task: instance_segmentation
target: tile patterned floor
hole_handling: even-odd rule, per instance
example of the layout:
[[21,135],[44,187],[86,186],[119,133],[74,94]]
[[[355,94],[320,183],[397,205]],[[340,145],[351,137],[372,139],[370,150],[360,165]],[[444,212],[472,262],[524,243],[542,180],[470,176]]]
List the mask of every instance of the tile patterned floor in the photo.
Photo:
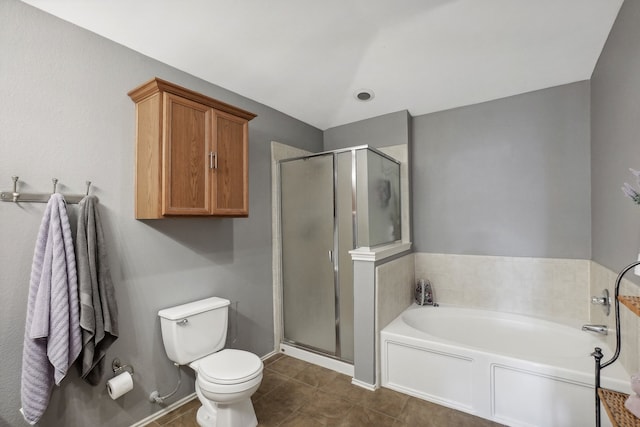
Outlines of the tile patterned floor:
[[[350,377],[282,354],[278,354],[265,361],[265,369],[261,386],[252,399],[260,427],[312,427],[316,426],[365,427],[373,426],[378,427],[494,427],[500,425],[489,421],[412,397],[384,388],[372,392],[353,385]],[[197,427],[196,414],[199,402],[195,399],[148,425],[150,427]]]

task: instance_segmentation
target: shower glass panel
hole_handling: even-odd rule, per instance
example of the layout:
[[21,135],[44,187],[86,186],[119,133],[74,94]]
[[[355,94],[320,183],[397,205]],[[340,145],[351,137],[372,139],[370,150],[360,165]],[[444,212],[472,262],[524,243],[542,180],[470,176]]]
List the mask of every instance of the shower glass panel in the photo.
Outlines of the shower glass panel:
[[381,154],[371,150],[361,150],[356,153],[357,159],[357,185],[358,211],[357,218],[358,232],[357,247],[372,247],[397,241],[401,239],[400,184],[400,164]]
[[284,162],[280,164],[281,187],[283,310],[284,334],[286,339],[295,343],[330,354],[336,354],[336,313],[333,258],[334,246],[334,155],[323,155]]

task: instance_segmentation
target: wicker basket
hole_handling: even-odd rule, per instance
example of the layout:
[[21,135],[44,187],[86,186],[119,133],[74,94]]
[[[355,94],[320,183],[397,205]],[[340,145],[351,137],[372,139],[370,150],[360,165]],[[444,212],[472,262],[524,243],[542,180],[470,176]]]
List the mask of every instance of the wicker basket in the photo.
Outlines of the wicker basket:
[[628,396],[627,394],[600,388],[598,391],[599,396],[610,419],[613,427],[640,427],[640,419],[635,416],[625,408],[624,404]]

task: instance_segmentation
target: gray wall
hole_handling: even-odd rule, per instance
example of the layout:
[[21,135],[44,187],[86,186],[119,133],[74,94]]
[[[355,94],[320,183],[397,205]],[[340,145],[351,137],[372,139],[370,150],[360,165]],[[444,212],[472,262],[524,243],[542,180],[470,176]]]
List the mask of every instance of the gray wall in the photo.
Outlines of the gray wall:
[[410,117],[407,111],[405,110],[347,124],[328,129],[324,131],[324,150],[328,151],[337,149],[350,147],[358,145],[368,145],[374,148],[396,145],[405,144],[409,141],[409,129]]
[[413,235],[416,252],[590,259],[590,177],[589,82],[584,81],[452,110],[414,117],[412,132]]
[[[60,389],[54,390],[50,406],[40,425],[47,426],[129,425],[161,409],[146,400],[149,393],[158,388],[165,394],[175,385],[175,371],[164,352],[156,313],[158,309],[216,294],[239,302],[237,316],[232,312],[230,346],[264,355],[273,350],[270,172],[270,140],[275,140],[311,151],[322,150],[322,132],[269,108],[198,79],[51,16],[15,0],[1,0],[0,13],[0,190],[11,190],[11,175],[20,175],[22,191],[50,192],[52,176],[60,179],[60,190],[69,193],[84,192],[84,180],[94,181],[93,191],[100,199],[112,270],[120,309],[121,336],[106,356],[109,364],[115,356],[135,367],[135,389],[115,402],[108,397],[105,386],[107,375],[96,389],[81,381],[73,368]],[[248,219],[187,218],[137,222],[133,217],[134,127],[134,105],[125,93],[155,75],[259,114],[250,124],[250,215]],[[35,239],[45,205],[0,203],[0,348],[0,427],[26,425],[19,414],[21,358],[28,286]],[[176,399],[193,392],[193,373],[183,367],[184,381]],[[69,207],[72,218],[76,208]]]
[[[624,196],[620,189],[625,181],[638,187],[628,168],[640,169],[640,25],[640,1],[625,1],[602,53],[591,80],[592,183],[592,248],[593,260],[606,267],[615,271],[636,260],[640,245],[640,207]],[[635,277],[628,273],[627,278]]]

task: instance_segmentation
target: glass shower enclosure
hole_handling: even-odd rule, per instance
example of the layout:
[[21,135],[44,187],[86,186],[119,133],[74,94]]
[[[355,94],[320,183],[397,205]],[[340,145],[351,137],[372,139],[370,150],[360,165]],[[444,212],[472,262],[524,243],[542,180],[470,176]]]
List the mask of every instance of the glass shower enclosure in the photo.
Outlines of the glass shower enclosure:
[[377,150],[363,146],[280,160],[280,205],[282,253],[282,295],[283,341],[288,344],[347,362],[353,362],[353,266],[349,251],[359,247],[373,247],[401,240],[400,207],[400,163]]

